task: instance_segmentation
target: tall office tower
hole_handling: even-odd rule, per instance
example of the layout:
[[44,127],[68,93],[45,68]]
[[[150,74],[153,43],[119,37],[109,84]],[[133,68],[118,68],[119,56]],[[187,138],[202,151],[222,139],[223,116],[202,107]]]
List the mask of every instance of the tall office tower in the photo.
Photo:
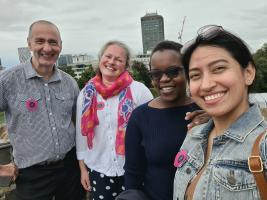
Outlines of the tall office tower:
[[30,51],[28,47],[21,47],[17,49],[19,50],[18,51],[19,59],[20,63],[25,63],[31,56],[31,55]]
[[141,17],[142,36],[143,48],[143,53],[146,54],[150,54],[150,53],[156,44],[161,41],[164,40],[164,21],[162,16],[157,14],[158,13],[147,13],[145,16]]
[[73,63],[72,55],[70,54],[62,54],[58,59],[58,66],[66,66],[70,64],[74,64]]

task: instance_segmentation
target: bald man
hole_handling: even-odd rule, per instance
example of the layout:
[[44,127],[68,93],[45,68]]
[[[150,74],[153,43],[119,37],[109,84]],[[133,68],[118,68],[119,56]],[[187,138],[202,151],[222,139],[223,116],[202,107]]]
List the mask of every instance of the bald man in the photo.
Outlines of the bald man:
[[56,25],[48,21],[41,20],[35,22],[30,26],[27,40],[28,46],[32,53],[31,59],[25,63],[8,69],[0,73],[0,111],[5,112],[6,119],[9,137],[13,148],[14,161],[19,171],[19,175],[16,181],[17,200],[48,200],[54,198],[57,200],[77,200],[82,199],[84,192],[80,183],[80,174],[75,152],[75,129],[73,121],[76,110],[76,100],[79,93],[79,89],[75,80],[70,76],[57,68],[55,64],[62,49],[62,43],[59,30]]

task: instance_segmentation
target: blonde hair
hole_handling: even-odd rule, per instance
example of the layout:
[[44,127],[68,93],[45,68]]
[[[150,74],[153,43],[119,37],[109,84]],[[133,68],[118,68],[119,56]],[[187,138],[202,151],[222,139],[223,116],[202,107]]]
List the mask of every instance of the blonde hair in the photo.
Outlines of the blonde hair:
[[127,45],[120,41],[114,40],[110,40],[112,41],[109,41],[105,44],[104,44],[99,53],[99,54],[98,58],[100,62],[100,60],[104,53],[107,48],[112,45],[116,45],[122,48],[123,49],[124,49],[126,56],[126,61],[125,68],[127,68],[131,65],[130,64],[131,55],[129,47]]

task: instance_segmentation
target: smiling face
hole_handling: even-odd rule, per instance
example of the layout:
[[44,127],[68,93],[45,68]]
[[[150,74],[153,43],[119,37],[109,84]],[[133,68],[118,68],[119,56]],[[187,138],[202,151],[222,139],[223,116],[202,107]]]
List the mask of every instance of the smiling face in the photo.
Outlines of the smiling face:
[[115,44],[112,44],[106,48],[103,54],[100,59],[99,66],[100,71],[102,75],[103,82],[108,81],[108,82],[112,82],[116,80],[122,72],[124,72],[126,68],[126,55],[125,50],[121,47]]
[[[186,92],[186,83],[185,76],[183,71],[180,71],[177,77],[172,78],[168,77],[165,73],[159,80],[153,80],[153,84],[155,88],[158,92],[160,96],[161,100],[167,104],[174,103],[178,105],[180,104],[184,104],[186,97],[187,99]],[[151,71],[155,70],[159,70],[164,71],[168,69],[170,69],[170,67],[182,67],[181,62],[181,57],[179,53],[173,50],[164,50],[162,51],[156,51],[151,57]]]
[[247,110],[249,106],[247,98],[248,98],[248,86],[252,84],[255,76],[255,69],[250,63],[246,69],[242,69],[239,63],[223,48],[212,46],[200,46],[195,49],[191,56],[189,67],[189,85],[191,94],[196,103],[210,115],[213,117],[223,117],[234,120]]
[[33,54],[32,61],[32,63],[34,67],[37,71],[38,72],[43,68],[53,68],[54,63],[55,64],[60,53],[62,48],[60,35],[58,29],[54,26],[50,24],[42,23],[37,23],[33,25],[31,32],[28,39],[28,45]]

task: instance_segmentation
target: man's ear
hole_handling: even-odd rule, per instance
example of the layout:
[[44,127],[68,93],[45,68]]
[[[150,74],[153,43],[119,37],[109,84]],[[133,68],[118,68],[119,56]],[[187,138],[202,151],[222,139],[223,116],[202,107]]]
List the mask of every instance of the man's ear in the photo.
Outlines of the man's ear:
[[251,63],[247,64],[249,65],[244,69],[245,82],[247,86],[252,85],[253,82],[255,78],[256,73],[256,69],[254,65]]

